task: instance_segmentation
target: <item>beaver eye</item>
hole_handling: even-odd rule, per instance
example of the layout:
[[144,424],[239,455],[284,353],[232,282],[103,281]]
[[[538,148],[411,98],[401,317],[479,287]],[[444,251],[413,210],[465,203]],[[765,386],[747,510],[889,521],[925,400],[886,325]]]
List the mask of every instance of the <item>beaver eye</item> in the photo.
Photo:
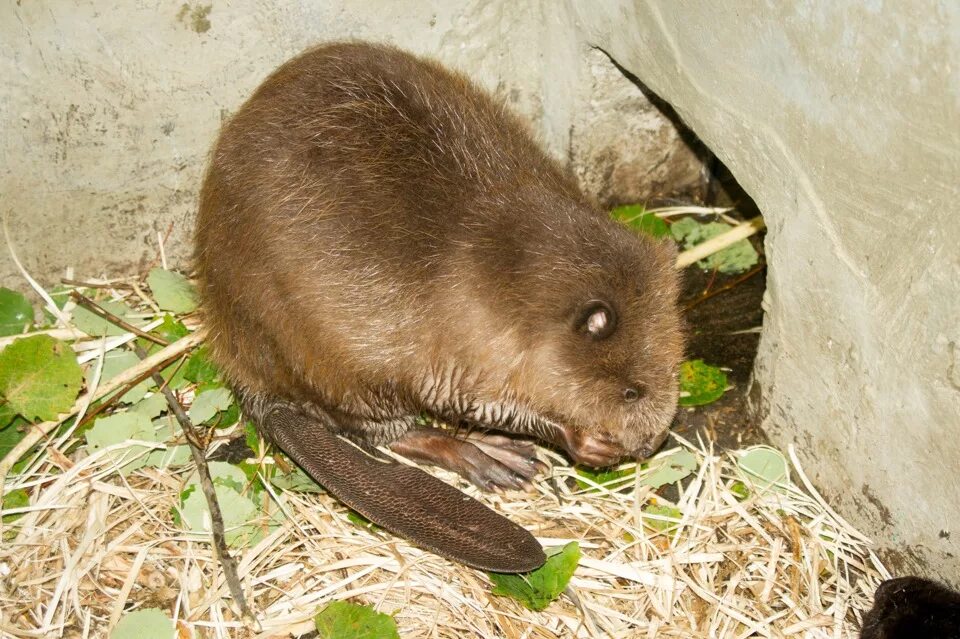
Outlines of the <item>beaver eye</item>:
[[623,389],[622,393],[624,401],[628,403],[632,403],[638,401],[645,393],[645,389],[641,384],[636,386],[630,386]]
[[583,305],[577,315],[576,330],[587,335],[595,340],[605,339],[613,333],[616,327],[616,315],[612,307],[606,302],[602,300],[590,300]]

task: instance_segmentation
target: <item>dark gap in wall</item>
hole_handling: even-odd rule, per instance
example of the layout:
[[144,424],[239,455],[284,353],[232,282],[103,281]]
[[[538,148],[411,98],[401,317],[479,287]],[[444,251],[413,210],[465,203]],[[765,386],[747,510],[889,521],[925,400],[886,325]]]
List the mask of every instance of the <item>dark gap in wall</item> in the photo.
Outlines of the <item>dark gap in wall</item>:
[[[767,441],[759,426],[759,419],[748,400],[759,339],[758,329],[763,321],[762,299],[765,288],[766,270],[764,266],[749,278],[739,281],[744,276],[705,272],[694,264],[685,270],[682,303],[689,326],[687,359],[701,359],[710,364],[727,368],[728,379],[733,388],[720,400],[706,407],[679,410],[673,427],[676,432],[690,437],[696,431],[707,431],[721,447],[734,448]],[[735,208],[731,215],[741,221],[760,215],[758,207],[723,163],[683,120],[672,105],[655,93],[633,74],[604,52],[616,68],[640,90],[644,95],[676,128],[682,140],[704,165],[700,192],[693,197],[678,198],[668,195],[660,201],[649,202],[650,207],[688,204]],[[764,265],[763,233],[750,239]],[[731,288],[703,300],[704,293],[727,287]]]

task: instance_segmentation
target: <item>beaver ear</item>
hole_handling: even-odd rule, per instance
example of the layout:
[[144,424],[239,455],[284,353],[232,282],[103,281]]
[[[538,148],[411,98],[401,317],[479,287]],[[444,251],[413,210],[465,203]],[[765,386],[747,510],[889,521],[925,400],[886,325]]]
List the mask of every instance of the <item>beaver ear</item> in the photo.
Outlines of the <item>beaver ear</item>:
[[617,322],[617,316],[612,306],[608,302],[598,299],[592,299],[583,304],[576,315],[575,330],[595,340],[602,340],[612,335],[616,328]]

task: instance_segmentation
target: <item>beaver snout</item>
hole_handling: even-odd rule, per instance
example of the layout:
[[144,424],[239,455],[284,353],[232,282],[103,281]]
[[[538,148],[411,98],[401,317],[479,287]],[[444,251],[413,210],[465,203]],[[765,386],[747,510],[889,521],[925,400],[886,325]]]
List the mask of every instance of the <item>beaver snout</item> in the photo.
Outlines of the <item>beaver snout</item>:
[[669,433],[669,429],[664,429],[662,432],[656,435],[646,443],[642,445],[630,453],[630,457],[640,460],[645,459],[653,455],[662,445]]
[[566,450],[575,463],[598,467],[605,467],[614,465],[628,458],[642,460],[652,455],[660,447],[667,436],[669,431],[665,429],[634,450],[627,450],[622,443],[605,433],[585,433],[569,426],[557,426],[554,442]]

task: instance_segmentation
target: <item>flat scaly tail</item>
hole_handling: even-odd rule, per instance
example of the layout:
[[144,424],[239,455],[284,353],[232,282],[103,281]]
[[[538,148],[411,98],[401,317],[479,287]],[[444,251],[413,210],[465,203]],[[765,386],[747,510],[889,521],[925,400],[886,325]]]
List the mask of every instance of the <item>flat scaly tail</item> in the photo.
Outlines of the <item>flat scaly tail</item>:
[[345,504],[378,525],[441,556],[477,569],[507,573],[527,572],[541,566],[546,561],[542,547],[528,531],[453,487],[416,468],[372,456],[334,434],[335,422],[327,412],[313,408],[308,412],[281,400],[273,401],[258,398],[256,414],[260,429],[311,477]]

